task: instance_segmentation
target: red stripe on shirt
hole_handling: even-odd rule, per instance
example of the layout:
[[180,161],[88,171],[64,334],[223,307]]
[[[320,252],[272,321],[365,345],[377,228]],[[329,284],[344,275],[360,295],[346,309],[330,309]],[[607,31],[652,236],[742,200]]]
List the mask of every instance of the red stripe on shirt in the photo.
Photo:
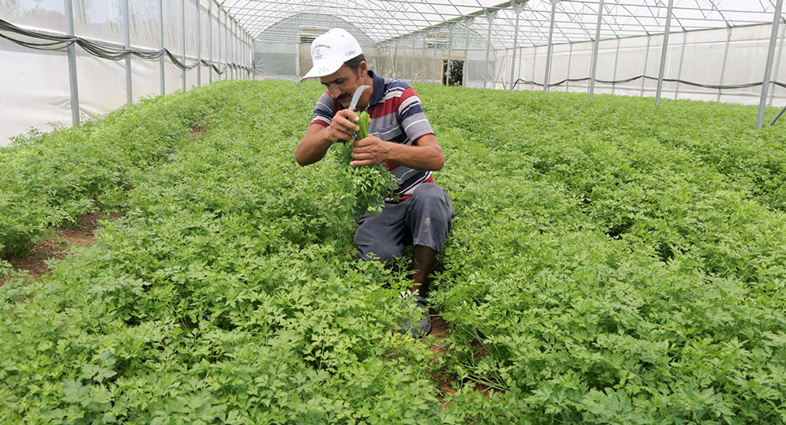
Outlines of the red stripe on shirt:
[[[436,184],[434,179],[433,178],[433,173],[429,178],[420,183],[418,186],[425,183],[432,183]],[[413,195],[402,195],[404,196],[400,196],[399,201],[402,201],[407,199]]]

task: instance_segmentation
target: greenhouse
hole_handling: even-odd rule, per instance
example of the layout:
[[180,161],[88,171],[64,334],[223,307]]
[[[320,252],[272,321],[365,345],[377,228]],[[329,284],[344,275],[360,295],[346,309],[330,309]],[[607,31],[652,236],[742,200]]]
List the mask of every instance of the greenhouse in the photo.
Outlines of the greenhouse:
[[786,11],[781,0],[357,0],[0,0],[0,424],[786,424],[786,130]]

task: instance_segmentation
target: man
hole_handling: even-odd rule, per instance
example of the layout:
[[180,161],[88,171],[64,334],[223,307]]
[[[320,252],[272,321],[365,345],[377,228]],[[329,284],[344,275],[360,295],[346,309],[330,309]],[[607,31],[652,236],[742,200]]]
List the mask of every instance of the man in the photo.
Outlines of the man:
[[358,112],[365,110],[370,114],[369,137],[353,142],[351,167],[385,163],[392,174],[399,179],[399,202],[387,202],[378,217],[367,214],[357,218],[359,226],[355,234],[355,242],[359,249],[359,258],[366,260],[373,258],[386,262],[403,256],[406,244],[414,245],[414,277],[410,291],[402,295],[413,300],[419,309],[417,320],[405,323],[402,330],[420,338],[430,333],[431,325],[426,303],[420,292],[433,268],[436,253],[441,251],[451,226],[453,210],[449,197],[434,181],[431,172],[441,170],[445,159],[415,91],[405,82],[378,76],[368,69],[360,46],[351,34],[341,29],[332,29],[314,40],[311,46],[313,67],[301,80],[318,77],[327,90],[317,101],[312,122],[294,153],[301,167],[321,160],[334,142],[351,139],[359,127],[350,120],[358,120],[358,115],[347,108],[357,88],[363,85],[371,86],[362,95],[356,107]]

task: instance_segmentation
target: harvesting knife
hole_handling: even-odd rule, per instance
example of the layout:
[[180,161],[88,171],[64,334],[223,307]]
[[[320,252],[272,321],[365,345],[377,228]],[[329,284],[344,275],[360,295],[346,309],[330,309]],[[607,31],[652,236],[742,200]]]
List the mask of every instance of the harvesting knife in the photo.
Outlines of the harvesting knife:
[[[349,106],[349,110],[355,112],[357,104],[361,96],[366,89],[370,88],[370,86],[366,85],[360,85],[356,90],[352,98]],[[356,136],[356,133],[353,133],[353,140]]]
[[355,112],[357,104],[361,96],[366,89],[370,88],[370,86],[366,85],[360,85],[356,90],[352,98],[350,103],[349,108],[351,111]]

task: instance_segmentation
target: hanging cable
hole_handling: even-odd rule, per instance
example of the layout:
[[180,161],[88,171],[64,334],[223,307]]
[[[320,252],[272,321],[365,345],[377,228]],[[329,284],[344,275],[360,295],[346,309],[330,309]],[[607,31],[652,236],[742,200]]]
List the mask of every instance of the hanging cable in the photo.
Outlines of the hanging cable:
[[[663,78],[664,82],[685,84],[691,86],[716,90],[721,89],[728,90],[750,88],[760,86],[764,83],[759,82],[731,85],[714,85],[704,84],[678,79],[671,79]],[[642,75],[622,80],[604,80],[596,79],[595,81],[600,83],[609,85],[614,84],[622,84],[632,82],[643,78],[657,81],[658,78]],[[589,77],[584,78],[570,79],[565,79],[556,83],[549,84],[549,87],[557,87],[568,82],[577,82],[590,81]],[[514,89],[518,84],[528,84],[540,86],[544,84],[537,82],[518,78],[513,86]],[[771,84],[786,88],[786,84],[772,80]]]
[[[43,32],[29,30],[19,27],[4,20],[0,19],[0,38],[7,40],[23,47],[37,50],[54,51],[64,50],[74,43],[78,45],[85,51],[94,56],[104,59],[116,61],[124,59],[129,55],[133,55],[143,59],[150,60],[157,59],[165,55],[170,59],[172,63],[180,69],[187,71],[195,68],[201,64],[210,67],[219,75],[224,74],[229,66],[250,70],[249,68],[235,64],[216,64],[203,59],[197,60],[189,65],[181,61],[167,49],[150,50],[134,48],[128,49],[122,46],[107,42],[89,40],[78,36],[56,35]],[[5,33],[14,34],[30,38],[50,41],[46,43],[27,41]]]

